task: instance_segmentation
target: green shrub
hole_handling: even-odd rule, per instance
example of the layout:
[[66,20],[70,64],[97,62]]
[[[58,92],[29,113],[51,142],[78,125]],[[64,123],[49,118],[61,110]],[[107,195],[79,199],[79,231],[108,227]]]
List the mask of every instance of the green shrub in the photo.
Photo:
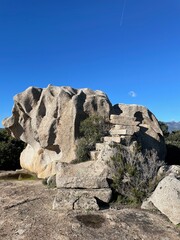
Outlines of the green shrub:
[[96,115],[92,115],[80,123],[80,134],[81,138],[77,140],[77,146],[76,153],[77,159],[72,163],[76,163],[86,161],[90,159],[90,151],[94,150],[95,149],[95,145],[97,142],[101,142],[101,138],[106,135],[108,134],[109,128],[109,124],[104,121],[103,117]]
[[166,143],[169,144],[176,146],[179,148],[180,148],[180,131],[172,131],[174,132],[170,133],[166,139]]
[[177,164],[175,165],[180,165],[180,131],[173,131],[172,133],[168,133],[170,134],[165,138],[166,146],[167,150],[166,161],[168,165]]
[[101,137],[107,134],[108,134],[108,125],[105,121],[103,117],[97,115],[93,115],[89,117],[88,118],[81,122],[80,127],[80,134],[84,136],[87,141],[93,145],[95,143],[101,140]]
[[114,174],[112,187],[115,189],[118,194],[118,201],[125,204],[138,204],[142,202],[144,198],[146,198],[155,188],[158,182],[157,175],[158,168],[162,165],[162,161],[158,161],[157,154],[154,150],[148,150],[143,156],[142,152],[135,150],[131,151],[126,147],[118,144],[117,148],[117,152],[114,157],[112,157],[115,174]]
[[169,131],[168,133],[168,127],[165,123],[161,122],[159,122],[161,129],[165,138],[166,148],[167,149],[166,158],[165,160],[168,165],[180,165],[180,130],[174,131],[170,133]]
[[76,152],[77,157],[76,161],[73,161],[73,163],[83,162],[88,160],[90,157],[90,155],[89,154],[91,149],[93,149],[93,146],[89,145],[91,144],[89,143],[88,142],[84,137],[79,139],[78,138],[78,142]]
[[15,138],[11,137],[5,129],[4,129],[0,131],[0,170],[13,170],[18,169],[20,168],[20,164],[19,160],[20,154],[24,148],[24,144],[22,141],[14,139]]

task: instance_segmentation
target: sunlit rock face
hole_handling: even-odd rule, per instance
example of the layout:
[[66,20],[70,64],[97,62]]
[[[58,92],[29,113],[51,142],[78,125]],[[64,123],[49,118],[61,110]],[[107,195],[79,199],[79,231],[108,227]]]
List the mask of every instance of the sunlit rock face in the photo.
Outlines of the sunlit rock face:
[[113,110],[116,114],[110,116],[110,122],[114,124],[113,128],[118,128],[127,130],[126,131],[126,135],[133,137],[135,141],[137,141],[142,151],[154,149],[156,152],[157,150],[158,157],[162,160],[164,160],[166,153],[166,149],[163,134],[158,121],[152,112],[144,106],[133,104],[117,104],[113,106]]
[[101,143],[97,143],[95,151],[91,153],[92,161],[106,161],[110,158],[109,147],[109,143],[114,142],[119,143],[130,142],[128,143],[137,142],[141,147],[142,151],[154,148],[157,152],[159,157],[163,160],[165,153],[165,146],[163,136],[157,120],[153,114],[145,107],[137,105],[117,104],[112,106],[106,94],[99,90],[95,91],[86,88],[80,89],[74,89],[70,87],[59,87],[50,85],[46,88],[41,88],[31,87],[21,93],[17,94],[14,98],[14,105],[11,117],[4,120],[3,125],[10,130],[13,136],[27,143],[25,150],[21,154],[20,161],[22,168],[26,169],[37,174],[41,178],[47,177],[57,172],[57,163],[62,162],[71,163],[76,157],[76,143],[79,136],[79,130],[80,122],[91,115],[96,114],[105,118],[111,127],[108,135],[103,138]]
[[20,161],[22,167],[33,172],[37,173],[39,177],[45,177],[53,174],[56,170],[56,161],[67,162],[72,161],[75,157],[76,140],[79,134],[79,123],[88,116],[95,113],[107,119],[109,119],[111,108],[111,104],[106,94],[100,91],[93,91],[89,89],[74,89],[70,87],[57,87],[49,85],[47,88],[42,89],[40,88],[30,87],[22,93],[17,94],[14,98],[14,105],[11,117],[4,120],[3,125],[10,130],[13,136],[20,139],[28,145],[21,154]]
[[157,208],[160,212],[167,216],[171,222],[175,224],[175,225],[180,224],[180,183],[179,179],[175,177],[174,173],[170,173],[169,176],[167,176],[161,180],[156,188],[150,197],[142,204],[141,208],[146,209],[150,209],[150,207],[153,203],[153,206]]

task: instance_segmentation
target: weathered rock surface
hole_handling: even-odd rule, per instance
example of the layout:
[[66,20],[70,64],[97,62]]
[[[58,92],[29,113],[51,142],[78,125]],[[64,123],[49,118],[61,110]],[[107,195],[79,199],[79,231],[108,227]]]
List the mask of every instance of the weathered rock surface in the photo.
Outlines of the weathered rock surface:
[[101,206],[100,205],[100,203],[108,203],[110,202],[112,194],[112,190],[110,189],[58,189],[57,195],[56,196],[53,202],[53,209],[56,210],[99,210]]
[[21,155],[20,161],[22,167],[33,172],[37,173],[39,177],[46,177],[55,173],[56,161],[69,162],[76,158],[75,153],[75,149],[76,145],[75,142],[78,135],[80,121],[84,119],[88,116],[96,112],[105,118],[109,118],[109,114],[111,109],[111,104],[106,96],[107,95],[100,91],[93,91],[89,89],[74,89],[70,87],[57,87],[49,85],[46,89],[43,89],[31,87],[25,91],[15,96],[14,99],[13,116],[3,121],[4,126],[10,130],[15,138],[19,138],[28,144],[26,148]]
[[[89,116],[95,113],[105,118],[111,124],[111,128],[109,132],[109,136],[104,137],[104,143],[108,144],[114,141],[121,144],[125,141],[136,141],[141,145],[142,150],[155,148],[160,158],[164,160],[165,152],[165,146],[163,136],[157,120],[153,114],[149,110],[142,106],[135,105],[117,104],[112,106],[106,94],[100,91],[93,91],[89,89],[74,89],[70,87],[57,87],[49,85],[46,89],[31,87],[14,97],[14,105],[11,117],[4,120],[3,125],[10,130],[13,136],[22,140],[27,143],[27,146],[21,155],[20,160],[22,168],[26,169],[38,174],[39,177],[44,178],[52,175],[57,172],[57,162],[70,162],[76,158],[76,141],[79,136],[79,128],[80,122]],[[101,147],[99,149],[97,145],[97,151],[91,153],[92,159],[97,160],[99,155],[102,156]],[[102,151],[105,151],[103,147]]]
[[57,164],[56,185],[58,189],[57,195],[54,201],[53,208],[57,210],[62,209],[72,210],[75,209],[90,209],[99,210],[100,206],[98,205],[98,201],[103,202],[107,204],[109,203],[112,197],[112,191],[110,188],[108,180],[110,179],[111,173],[110,168],[106,162],[101,160],[92,161],[88,161],[76,164],[60,163]]
[[164,159],[165,158],[166,150],[163,135],[158,122],[155,116],[148,109],[143,106],[133,104],[127,105],[129,104],[118,104],[113,107],[113,108],[115,115],[112,116],[110,121],[115,124],[114,126],[118,125],[119,126],[123,129],[127,129],[127,133],[129,130],[129,135],[134,135],[135,133],[135,138],[144,150],[147,149],[155,149],[157,152],[160,159]]
[[[142,208],[146,209],[150,209],[148,208],[153,205],[164,214],[175,224],[179,224],[180,222],[180,180],[179,180],[172,175],[170,173],[170,175],[161,180],[160,182],[151,196],[147,201],[147,202],[142,205]],[[150,205],[147,204],[149,203]]]
[[166,174],[169,175],[171,175],[172,177],[172,175],[178,178],[180,177],[180,165],[170,165],[172,166],[168,166]]
[[101,161],[86,161],[88,162],[84,162],[77,164],[73,164],[59,163],[57,169],[56,180],[56,184],[58,188],[85,188],[90,189],[109,188],[109,185],[107,180],[110,173],[109,168],[107,164]]
[[4,181],[0,180],[0,217],[0,239],[5,240],[38,240],[42,239],[59,240],[113,240],[180,240],[180,230],[160,214],[150,212],[131,208],[123,208],[119,205],[119,209],[110,209],[96,212],[94,211],[86,211],[82,212],[77,210],[65,212],[52,210],[52,203],[57,191],[58,190],[46,188],[40,181]]
[[158,176],[162,178],[169,175],[179,178],[180,176],[180,165],[164,165],[162,166],[161,166],[158,172]]

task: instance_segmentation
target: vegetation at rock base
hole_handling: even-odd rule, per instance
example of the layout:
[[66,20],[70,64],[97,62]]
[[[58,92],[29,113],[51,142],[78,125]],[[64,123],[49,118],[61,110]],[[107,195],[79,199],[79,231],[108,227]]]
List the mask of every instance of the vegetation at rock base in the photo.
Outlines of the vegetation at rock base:
[[[158,159],[157,154],[155,150],[148,150],[144,153],[142,153],[140,146],[138,146],[132,150],[126,145],[117,144],[112,147],[116,147],[117,151],[115,155],[112,158],[112,160],[114,171],[113,183],[111,187],[114,189],[118,196],[118,201],[124,204],[139,204],[147,197],[151,194],[157,185],[160,179],[157,178],[157,174],[159,167],[163,165],[163,162]],[[108,128],[105,124],[104,120],[100,117],[95,115],[96,116],[91,116],[85,120],[81,122],[80,127],[80,133],[82,137],[78,140],[77,149],[77,158],[76,163],[85,161],[89,159],[89,155],[90,151],[94,150],[96,142],[100,142],[102,137],[108,134]],[[165,124],[164,127],[164,133],[166,130],[166,136],[168,136],[168,132]]]
[[76,163],[86,161],[90,159],[90,151],[94,150],[95,148],[95,144],[98,142],[100,142],[102,137],[108,134],[109,126],[108,122],[107,124],[103,117],[97,115],[93,115],[91,116],[90,116],[80,123],[80,132],[81,138],[78,139],[77,144],[77,148],[76,153],[77,159],[73,162]]
[[20,168],[20,164],[19,160],[20,154],[24,148],[24,144],[22,141],[14,139],[15,138],[11,137],[7,131],[8,130],[2,129],[1,128],[0,135],[0,170],[15,170]]
[[135,149],[131,151],[126,147],[122,145],[116,145],[117,153],[112,157],[115,174],[114,174],[112,186],[118,194],[118,201],[124,204],[131,204],[136,205],[141,203],[144,199],[150,195],[153,191],[157,185],[159,180],[161,180],[157,178],[157,174],[159,167],[164,163],[158,159],[157,154],[155,150],[147,150],[145,154],[142,154],[142,152]]
[[165,138],[165,140],[167,151],[166,158],[166,162],[168,165],[177,164],[175,165],[180,165],[180,130],[171,132],[171,134],[168,130],[168,126],[164,123],[159,121],[161,129]]

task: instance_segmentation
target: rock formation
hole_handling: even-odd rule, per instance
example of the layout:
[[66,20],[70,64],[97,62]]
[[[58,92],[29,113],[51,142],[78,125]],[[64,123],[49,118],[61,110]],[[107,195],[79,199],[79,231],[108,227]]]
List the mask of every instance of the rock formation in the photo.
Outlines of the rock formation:
[[99,115],[106,119],[111,124],[111,128],[109,132],[109,136],[104,137],[103,142],[96,144],[96,150],[91,153],[92,161],[102,158],[104,159],[110,157],[106,154],[108,143],[113,142],[121,143],[124,141],[136,141],[141,145],[142,150],[155,148],[160,158],[163,159],[165,155],[165,146],[161,130],[157,120],[153,114],[149,110],[142,106],[135,105],[117,104],[112,106],[106,94],[100,91],[93,91],[89,89],[74,89],[70,87],[57,87],[49,85],[46,89],[31,87],[21,93],[17,94],[14,98],[14,105],[11,117],[4,120],[3,125],[10,130],[13,136],[22,140],[28,145],[21,154],[20,161],[22,168],[26,169],[37,174],[41,179],[52,175],[57,172],[57,163],[62,162],[69,163],[76,158],[76,141],[79,136],[79,128],[80,122],[89,116],[95,114]]
[[176,224],[180,224],[180,166],[174,165],[170,166],[163,167],[167,169],[164,170],[162,166],[159,172],[164,173],[162,174],[166,175],[159,183],[155,190],[152,194],[148,199],[144,201],[141,207],[143,209],[157,209],[160,211],[169,218],[172,223]]
[[19,138],[23,141],[27,143],[27,147],[21,154],[20,162],[22,167],[38,174],[39,177],[46,177],[55,173],[56,161],[69,162],[75,159],[76,140],[78,136],[79,126],[80,122],[88,116],[96,112],[104,118],[109,118],[109,114],[111,109],[111,105],[106,95],[100,91],[94,91],[87,89],[79,89],[79,90],[68,87],[57,87],[49,85],[46,89],[43,89],[31,87],[14,97],[14,102],[15,102],[12,113],[14,114],[9,118],[3,121],[4,126],[10,130],[15,138]]
[[[99,158],[95,161],[88,161],[77,164],[59,163],[57,165],[56,184],[58,189],[57,194],[54,200],[53,209],[61,209],[59,210],[67,209],[72,210],[76,209],[77,210],[81,209],[92,210],[99,210],[103,206],[108,205],[108,204],[112,198],[112,191],[109,184],[108,179],[112,178],[110,169],[107,163],[104,158],[100,159]],[[109,158],[113,150],[108,153]]]

